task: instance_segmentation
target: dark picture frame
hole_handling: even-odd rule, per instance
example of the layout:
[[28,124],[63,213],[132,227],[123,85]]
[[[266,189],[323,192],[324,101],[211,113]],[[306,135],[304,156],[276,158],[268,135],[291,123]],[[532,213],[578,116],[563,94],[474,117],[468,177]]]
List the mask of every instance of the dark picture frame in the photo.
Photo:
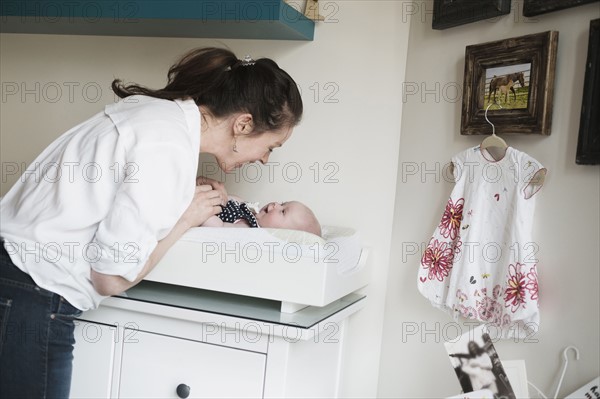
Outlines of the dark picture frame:
[[523,9],[523,15],[527,17],[531,17],[547,13],[561,10],[577,6],[600,1],[600,0],[524,0]]
[[453,27],[499,16],[509,14],[511,9],[511,0],[434,0],[432,29],[441,30]]
[[[555,71],[558,39],[558,31],[549,31],[474,45],[466,46],[461,124],[461,134],[465,135],[492,134],[492,127],[485,119],[486,102],[491,101],[500,105],[489,107],[488,117],[494,123],[496,134],[513,133],[550,135],[551,129]],[[513,73],[501,75],[500,71],[513,69],[518,67],[529,68],[525,81]],[[526,95],[524,104],[517,108],[505,106],[515,100],[520,100],[522,95]],[[503,106],[502,100],[506,101]]]
[[584,83],[584,87],[578,141],[576,159],[576,164],[600,164],[600,112],[597,111],[600,109],[600,19],[595,19],[590,22],[590,26],[588,50]]

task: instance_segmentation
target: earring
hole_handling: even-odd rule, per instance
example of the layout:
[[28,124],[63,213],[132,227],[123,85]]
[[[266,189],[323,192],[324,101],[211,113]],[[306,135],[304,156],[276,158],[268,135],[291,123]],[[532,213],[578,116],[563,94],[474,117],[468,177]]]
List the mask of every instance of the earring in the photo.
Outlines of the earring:
[[237,149],[237,142],[235,138],[234,139],[233,148],[232,148],[234,153],[235,151],[236,153],[238,152]]

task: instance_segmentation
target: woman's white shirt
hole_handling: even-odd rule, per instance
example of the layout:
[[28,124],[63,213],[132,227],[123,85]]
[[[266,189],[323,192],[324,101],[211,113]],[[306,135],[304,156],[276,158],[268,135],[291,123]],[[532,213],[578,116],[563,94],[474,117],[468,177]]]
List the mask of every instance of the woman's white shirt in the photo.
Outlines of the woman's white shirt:
[[200,145],[200,113],[193,100],[164,100],[143,96],[132,96],[107,106],[105,110],[61,135],[38,156],[0,202],[0,235],[15,265],[31,276],[38,286],[61,295],[81,311],[95,308],[104,297],[95,292],[90,279],[91,268],[100,273],[120,276],[134,282],[158,242],[169,233],[193,198]]

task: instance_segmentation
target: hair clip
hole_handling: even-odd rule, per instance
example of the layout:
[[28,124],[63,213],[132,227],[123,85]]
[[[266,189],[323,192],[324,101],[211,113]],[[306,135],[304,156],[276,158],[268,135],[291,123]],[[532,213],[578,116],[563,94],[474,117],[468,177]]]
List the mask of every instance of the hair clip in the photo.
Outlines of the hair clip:
[[240,61],[240,65],[242,66],[246,66],[253,65],[255,64],[255,60],[250,57],[250,55],[246,55],[243,60]]

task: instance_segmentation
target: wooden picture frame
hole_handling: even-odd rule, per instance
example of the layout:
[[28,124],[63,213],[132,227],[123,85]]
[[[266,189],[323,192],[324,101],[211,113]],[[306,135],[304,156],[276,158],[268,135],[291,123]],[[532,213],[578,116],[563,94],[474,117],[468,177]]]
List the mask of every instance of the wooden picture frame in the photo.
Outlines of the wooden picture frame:
[[503,15],[509,14],[511,9],[511,0],[434,0],[432,29],[441,30],[448,28],[491,18]]
[[597,111],[600,109],[600,19],[595,19],[590,22],[590,28],[588,50],[584,83],[583,97],[576,158],[576,164],[600,164],[600,112]]
[[550,135],[551,129],[554,83],[558,38],[558,31],[545,32],[474,45],[466,46],[461,125],[461,135],[492,134],[492,127],[485,119],[485,109],[490,104],[496,105],[489,108],[488,116],[498,134],[510,133]]
[[557,11],[581,5],[600,1],[600,0],[524,0],[523,9],[523,15],[527,17],[531,17],[555,11]]

